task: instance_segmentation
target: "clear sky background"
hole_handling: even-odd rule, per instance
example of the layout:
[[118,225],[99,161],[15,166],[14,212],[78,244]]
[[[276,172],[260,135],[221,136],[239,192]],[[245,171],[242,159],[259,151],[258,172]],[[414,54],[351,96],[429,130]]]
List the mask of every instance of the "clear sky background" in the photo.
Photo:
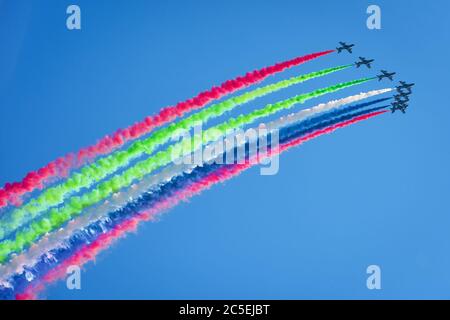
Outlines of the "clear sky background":
[[[120,241],[83,269],[81,291],[69,291],[63,282],[54,285],[45,294],[48,299],[98,298],[201,299],[232,298],[292,299],[303,298],[450,298],[450,210],[448,201],[450,188],[450,107],[447,101],[450,47],[449,1],[202,1],[0,1],[0,183],[15,181],[59,156],[91,144],[101,137],[223,81],[257,68],[307,53],[334,48],[339,40],[356,43],[354,54],[334,54],[288,71],[268,80],[273,81],[327,67],[353,62],[360,55],[376,59],[374,70],[353,69],[283,91],[239,108],[238,113],[316,88],[377,73],[381,69],[396,71],[399,78],[416,84],[408,113],[382,116],[317,139],[283,155],[277,176],[261,176],[257,167],[167,212],[158,222],[144,224],[137,232]],[[67,5],[78,4],[82,12],[82,31],[68,31],[65,25]],[[362,86],[308,102],[304,107],[367,90],[392,85],[385,81]],[[382,30],[368,30],[366,26],[366,7],[371,4],[380,5],[382,12]],[[380,265],[382,273],[382,290],[366,289],[366,267],[372,264]]]

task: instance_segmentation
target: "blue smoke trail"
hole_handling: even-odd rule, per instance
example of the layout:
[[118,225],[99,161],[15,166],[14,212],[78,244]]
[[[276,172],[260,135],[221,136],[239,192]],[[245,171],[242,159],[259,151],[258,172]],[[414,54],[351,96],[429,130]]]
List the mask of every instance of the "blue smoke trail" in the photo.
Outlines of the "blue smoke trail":
[[[222,167],[227,166],[234,166],[229,164],[220,164],[215,163],[196,168],[189,174],[185,173],[179,176],[175,177],[170,181],[144,193],[138,198],[129,203],[125,206],[113,212],[109,213],[107,218],[99,220],[93,223],[86,228],[77,232],[68,239],[64,247],[60,247],[50,251],[50,254],[42,256],[38,263],[31,267],[25,268],[24,272],[14,275],[10,280],[13,288],[0,288],[0,299],[14,299],[15,295],[23,291],[32,281],[36,281],[40,279],[56,266],[70,257],[84,245],[93,241],[102,234],[128,219],[137,213],[149,209],[162,200],[169,197],[177,192],[198,181]],[[280,145],[291,140],[309,133],[353,118],[362,115],[371,113],[389,107],[384,106],[353,112],[389,99],[391,98],[383,98],[364,103],[359,104],[327,112],[281,129],[279,137]],[[233,150],[229,152],[234,152],[237,150]]]

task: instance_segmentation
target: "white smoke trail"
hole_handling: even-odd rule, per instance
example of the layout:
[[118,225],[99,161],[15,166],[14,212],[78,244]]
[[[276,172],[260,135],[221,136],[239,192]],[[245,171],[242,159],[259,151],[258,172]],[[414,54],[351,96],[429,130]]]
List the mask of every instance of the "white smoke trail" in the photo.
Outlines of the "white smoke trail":
[[375,90],[359,94],[336,100],[331,101],[314,106],[314,107],[299,111],[300,112],[293,113],[285,117],[281,117],[278,119],[270,123],[266,126],[268,130],[276,130],[282,127],[290,125],[294,123],[302,120],[313,115],[331,110],[347,104],[354,103],[358,101],[389,92],[393,90],[392,88],[384,88],[386,89]]
[[[189,173],[200,165],[196,164],[188,164],[190,161],[179,161],[180,164],[174,164],[167,167],[160,172],[143,178],[143,179],[127,188],[113,195],[102,203],[87,209],[85,214],[71,221],[64,227],[42,238],[36,243],[31,246],[28,250],[12,257],[8,263],[0,266],[0,284],[6,287],[10,285],[8,280],[12,275],[22,273],[26,267],[31,268],[46,254],[48,259],[54,258],[49,253],[50,250],[66,246],[66,241],[77,231],[85,228],[94,222],[101,219],[108,219],[107,214],[124,206],[132,200],[137,198],[142,194],[184,173]],[[308,117],[365,99],[392,91],[392,88],[375,90],[320,104],[280,118],[265,125],[268,133],[275,131],[300,121]],[[222,158],[222,154],[217,156],[203,159],[204,163],[220,158]],[[233,144],[232,148],[241,146],[247,142],[242,140],[240,145]],[[224,153],[230,151],[230,149],[224,149]],[[187,160],[192,156],[189,155],[184,158]],[[211,144],[205,148],[211,147]]]

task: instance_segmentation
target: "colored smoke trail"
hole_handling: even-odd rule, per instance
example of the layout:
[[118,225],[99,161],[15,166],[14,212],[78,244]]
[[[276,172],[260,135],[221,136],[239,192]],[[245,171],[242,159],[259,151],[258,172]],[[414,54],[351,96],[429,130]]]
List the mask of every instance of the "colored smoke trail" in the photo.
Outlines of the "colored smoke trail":
[[174,106],[164,108],[156,116],[148,116],[144,120],[124,129],[119,129],[113,135],[108,135],[101,139],[95,144],[89,147],[81,149],[76,155],[72,154],[68,154],[53,161],[38,170],[29,172],[20,182],[6,183],[0,191],[0,208],[7,206],[9,204],[20,205],[22,200],[22,196],[37,189],[42,189],[45,183],[51,179],[60,176],[64,176],[71,170],[102,154],[106,154],[122,146],[127,142],[138,138],[150,132],[155,128],[163,125],[188,112],[198,109],[215,100],[254,84],[260,82],[270,76],[281,72],[285,70],[334,52],[334,50],[328,50],[299,57],[257,70],[248,73],[232,80],[227,80],[219,86],[213,87],[209,90],[202,92],[195,97],[179,103]]
[[[359,114],[352,114],[343,116],[338,119],[329,119],[317,125],[313,126],[314,123],[320,122],[323,115],[316,117],[316,121],[311,121],[311,120],[302,122],[302,125],[297,125],[282,129],[281,132],[283,132],[281,140],[285,141],[287,136],[284,129],[288,129],[290,137],[293,133],[297,136],[306,134],[311,131],[321,129],[332,124],[350,119],[361,114]],[[126,218],[126,215],[132,214],[137,210],[147,208],[153,204],[152,200],[156,195],[156,200],[160,200],[161,196],[156,193],[160,191],[151,190],[153,191],[149,191],[137,200],[139,204],[137,205],[133,202],[129,203],[119,211],[117,211],[117,206],[112,210],[108,212],[114,211],[114,225],[122,221],[117,221],[117,216],[116,212],[120,212],[120,218]],[[81,238],[85,242],[91,242],[96,232],[101,232],[102,233],[106,230],[111,228],[110,224],[113,222],[110,214],[110,218],[106,220],[104,219],[100,219],[101,226],[98,226],[98,222],[91,224],[83,233],[77,232],[81,236],[71,237],[71,242],[66,242],[63,246],[63,248],[69,248],[73,251],[77,249],[77,243]],[[50,249],[44,257],[40,264],[34,264],[26,269],[27,273],[23,275],[27,280],[36,277],[29,272],[32,270],[41,270],[40,273],[45,272],[46,269],[42,270],[39,266],[41,266],[43,260],[45,266],[49,264],[47,262],[49,257],[48,254],[58,261],[65,258],[63,254],[62,258],[59,253],[55,253],[53,249],[50,255]],[[202,173],[207,173],[214,169],[211,165],[210,165],[197,168],[186,177],[182,177],[182,182],[187,183],[193,179],[197,180],[200,175],[196,172],[194,176],[195,171],[201,171]],[[180,188],[180,184],[171,180],[168,184],[164,184],[162,187],[172,191],[176,188]],[[356,110],[357,106],[352,106],[347,108],[349,111]],[[373,109],[369,110],[366,110],[361,113],[362,114],[370,113]],[[364,107],[364,105],[369,105],[369,103],[359,104],[360,108]],[[18,284],[18,281],[13,281],[15,288]],[[9,287],[8,283],[5,283],[4,287]],[[35,276],[39,278],[39,271]],[[378,103],[375,99],[372,103]],[[309,129],[305,129],[305,126],[309,126]],[[24,280],[26,284],[28,281]],[[169,185],[175,185],[175,187]],[[142,202],[144,206],[143,208]]]
[[139,204],[136,205],[129,203],[119,209],[116,208],[111,211],[108,217],[95,222],[88,226],[85,230],[78,232],[71,236],[64,246],[59,249],[47,252],[43,258],[36,265],[26,268],[25,273],[12,279],[3,285],[10,290],[0,290],[0,299],[5,297],[7,291],[11,297],[13,287],[15,292],[21,292],[29,283],[33,279],[39,279],[60,262],[70,257],[72,253],[85,244],[96,240],[100,234],[112,229],[117,225],[132,216],[138,208],[144,208],[141,204],[145,202],[145,208],[151,208],[153,204],[157,204],[164,198],[178,190],[185,188],[192,183],[205,177],[217,169],[220,165],[212,165],[197,168],[191,172],[175,178],[168,182],[161,185],[157,188],[143,194],[140,198]]
[[232,98],[211,106],[176,123],[173,123],[166,127],[155,131],[152,135],[142,141],[138,140],[125,150],[117,151],[110,155],[82,168],[81,172],[75,173],[71,176],[63,183],[46,189],[43,193],[20,208],[16,209],[11,213],[11,217],[5,214],[3,220],[3,224],[0,228],[0,239],[3,238],[20,226],[34,218],[44,211],[51,207],[63,203],[65,198],[70,195],[79,191],[83,188],[88,188],[123,167],[129,165],[131,161],[145,154],[149,155],[159,146],[169,141],[177,131],[190,129],[198,122],[206,123],[209,119],[220,116],[238,106],[263,96],[305,81],[330,74],[353,66],[351,65],[345,65],[326,69],[295,77],[262,87]]
[[[136,164],[132,167],[102,183],[96,188],[80,196],[72,197],[63,207],[51,209],[42,219],[33,222],[26,228],[16,233],[14,239],[3,240],[0,244],[0,263],[5,262],[13,252],[18,253],[41,236],[59,227],[72,218],[77,216],[86,208],[95,204],[123,188],[128,186],[135,180],[141,179],[155,170],[172,162],[174,154],[182,152],[190,153],[193,144],[194,150],[205,143],[213,141],[224,135],[229,131],[250,123],[260,118],[268,116],[284,109],[288,109],[297,104],[302,103],[310,99],[370,81],[375,78],[364,78],[338,84],[303,94],[294,97],[274,104],[270,104],[264,108],[257,110],[245,115],[241,115],[224,123],[208,129],[200,136],[194,136],[193,140],[185,139],[179,143],[169,146],[166,150],[158,152],[153,156]],[[5,232],[11,231],[22,223],[28,216],[29,212],[25,212],[25,215],[10,215],[15,219],[3,223],[0,229],[0,233],[3,237]]]
[[[365,99],[379,95],[390,92],[394,89],[391,88],[384,88],[386,89],[373,90],[368,92],[362,93],[344,98],[317,105],[311,108],[305,109],[300,111],[281,118],[267,125],[268,130],[271,130],[272,127],[277,128],[284,126],[286,126],[312,116],[317,115],[315,114],[326,112],[330,110],[335,109],[348,104],[357,102],[361,100]],[[357,109],[362,107],[359,105],[355,105]],[[373,103],[374,102],[369,102],[369,105]],[[381,101],[385,101],[383,98]]]
[[[346,117],[342,117],[339,119],[337,121],[340,121],[342,119],[347,119],[351,118],[351,117],[355,117],[358,115],[350,115],[350,117],[347,115]],[[313,130],[323,128],[323,125],[318,127],[317,126],[312,128]],[[332,122],[328,121],[328,124],[336,123],[336,121],[337,120],[333,120]],[[366,113],[371,112],[371,110],[367,110],[360,114],[362,114]],[[90,229],[89,227],[89,235],[93,232],[91,227]],[[104,229],[104,227],[100,227],[102,228],[97,228],[98,230],[103,231]],[[132,207],[132,208],[136,208],[134,204]]]
[[[180,202],[198,194],[204,190],[209,188],[216,183],[225,181],[239,174],[252,166],[253,162],[250,160],[244,164],[226,165],[203,179],[176,193],[172,196],[165,199],[149,210],[138,214],[127,220],[121,223],[113,229],[101,235],[93,242],[84,246],[73,255],[48,273],[37,285],[35,284],[30,285],[23,293],[16,296],[18,298],[33,298],[41,290],[43,290],[45,285],[65,276],[65,272],[68,266],[73,265],[82,265],[89,261],[94,259],[97,254],[108,247],[114,241],[128,232],[135,230],[139,222],[146,221],[150,219],[162,210],[167,210]],[[276,152],[280,153],[305,142],[324,134],[330,133],[338,129],[376,116],[385,113],[386,111],[369,112],[371,113],[362,114],[346,121],[336,123],[322,129],[316,130],[311,133],[294,139],[283,144]]]
[[[198,164],[186,164],[182,165],[173,165],[154,175],[146,177],[131,187],[127,191],[116,194],[105,203],[97,207],[89,208],[83,216],[71,221],[64,227],[44,237],[22,254],[14,257],[8,264],[0,266],[0,283],[6,280],[5,276],[23,271],[23,267],[34,265],[39,258],[45,253],[53,249],[59,245],[74,232],[86,227],[90,224],[104,216],[106,213],[114,211],[115,208],[124,206],[131,199],[136,199],[139,195],[141,190],[148,190],[163,182],[172,180],[174,177],[193,170]],[[294,114],[269,122],[265,127],[269,130],[279,130],[280,128],[302,120],[307,115],[312,116],[347,104],[352,103],[391,91],[391,89],[383,89],[379,90],[375,90],[323,103],[308,109],[302,110]],[[350,111],[359,109],[391,98],[385,98],[352,106],[332,115],[336,116]],[[320,117],[330,117],[330,113],[326,113]],[[313,118],[317,122],[320,118],[317,116]],[[211,159],[203,159],[207,162]],[[304,126],[306,122],[302,122]]]

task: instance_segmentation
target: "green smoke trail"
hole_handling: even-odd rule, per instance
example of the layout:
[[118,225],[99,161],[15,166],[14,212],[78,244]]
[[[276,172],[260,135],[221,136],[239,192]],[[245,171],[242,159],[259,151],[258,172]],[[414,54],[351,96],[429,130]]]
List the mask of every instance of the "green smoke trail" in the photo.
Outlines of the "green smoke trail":
[[298,76],[259,88],[210,106],[180,121],[163,128],[156,131],[149,137],[141,141],[134,142],[128,149],[117,151],[104,158],[100,159],[89,165],[84,166],[80,172],[75,173],[64,182],[56,186],[49,188],[36,198],[31,200],[25,205],[11,212],[10,216],[5,216],[0,227],[0,240],[25,223],[36,217],[42,212],[53,206],[61,204],[68,195],[78,192],[83,188],[87,188],[123,167],[127,166],[132,160],[144,154],[150,154],[159,146],[167,142],[177,130],[191,128],[199,121],[205,122],[212,118],[217,117],[234,108],[240,105],[277,91],[306,81],[312,79],[323,76],[352,67],[354,65],[344,65],[325,69],[307,74]]
[[[10,240],[6,240],[0,243],[0,264],[7,260],[10,253],[19,252],[32,243],[41,236],[61,226],[67,221],[81,213],[84,209],[97,203],[123,188],[128,186],[134,181],[142,178],[157,169],[172,162],[172,156],[175,151],[181,149],[186,150],[185,145],[191,146],[192,140],[188,139],[172,145],[165,149],[127,169],[120,174],[114,176],[110,179],[101,183],[94,189],[80,196],[75,196],[69,199],[63,207],[51,209],[47,215],[39,220],[34,221],[26,228],[16,233],[14,239]],[[245,115],[241,115],[236,118],[232,118],[226,122],[210,128],[205,131],[200,139],[194,139],[194,148],[215,140],[229,131],[251,123],[260,118],[268,116],[282,110],[291,108],[297,104],[303,103],[308,100],[314,98],[373,80],[375,78],[364,78],[331,86],[296,96],[280,102],[274,103]]]

